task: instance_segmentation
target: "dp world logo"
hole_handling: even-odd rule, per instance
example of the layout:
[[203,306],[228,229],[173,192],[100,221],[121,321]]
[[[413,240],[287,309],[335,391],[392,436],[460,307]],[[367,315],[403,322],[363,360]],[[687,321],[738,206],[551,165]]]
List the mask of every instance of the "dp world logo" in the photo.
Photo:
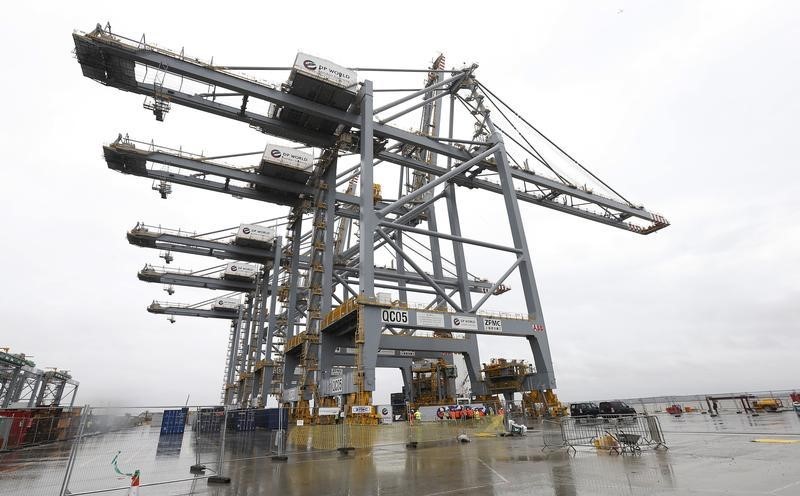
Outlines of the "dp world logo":
[[461,324],[461,322],[459,318],[454,318],[453,321],[454,326],[460,326]]
[[242,230],[243,234],[250,234],[251,231],[249,227],[244,227]]
[[281,151],[276,149],[272,149],[270,153],[273,158],[280,158],[282,155]]
[[314,61],[307,59],[303,62],[303,66],[307,69],[313,71],[317,69],[317,65]]
[[233,265],[230,267],[230,271],[233,272],[238,271],[237,266]]
[[388,415],[389,412],[387,408],[384,407],[381,411],[382,414],[384,415]]

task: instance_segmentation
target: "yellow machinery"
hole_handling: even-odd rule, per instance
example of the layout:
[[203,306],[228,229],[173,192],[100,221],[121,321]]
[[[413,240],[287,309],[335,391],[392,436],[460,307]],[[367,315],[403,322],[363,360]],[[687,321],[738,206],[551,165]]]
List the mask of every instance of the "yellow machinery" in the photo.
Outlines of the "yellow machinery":
[[487,364],[483,364],[482,372],[490,395],[503,394],[508,399],[512,398],[514,393],[522,393],[523,405],[528,414],[532,416],[565,416],[568,408],[559,401],[553,390],[535,391],[525,391],[525,377],[534,372],[532,366],[523,360],[507,360],[503,358],[494,358]]
[[435,405],[450,405],[455,404],[453,381],[457,376],[457,372],[455,366],[448,364],[443,358],[435,361],[429,360],[419,363],[415,363],[412,367],[412,388],[414,401],[412,407]]
[[780,399],[774,398],[759,398],[752,402],[752,405],[755,410],[766,411],[777,411],[783,407],[783,403]]
[[518,392],[522,391],[525,376],[533,372],[532,367],[523,360],[507,360],[503,358],[493,358],[488,365],[484,363],[482,370],[487,387],[490,394],[505,394]]
[[560,402],[553,390],[545,390],[543,391],[534,391],[523,393],[523,403],[527,412],[533,416],[550,416],[557,417],[566,416],[568,411],[568,406]]

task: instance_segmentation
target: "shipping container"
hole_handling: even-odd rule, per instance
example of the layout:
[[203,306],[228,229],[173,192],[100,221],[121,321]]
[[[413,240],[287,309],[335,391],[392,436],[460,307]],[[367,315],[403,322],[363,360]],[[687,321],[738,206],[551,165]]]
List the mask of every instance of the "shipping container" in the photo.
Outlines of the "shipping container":
[[265,247],[271,246],[276,236],[276,229],[273,227],[269,227],[253,224],[241,224],[235,237],[235,244],[242,246]]
[[179,410],[165,410],[163,413],[161,428],[160,432],[162,435],[167,434],[183,434],[185,429],[186,419],[188,408],[184,408]]
[[250,431],[255,429],[255,410],[251,409],[241,409],[239,410],[231,410],[228,414],[228,429],[236,431]]
[[238,262],[227,263],[223,275],[223,279],[252,281],[255,279],[258,269],[257,265]]
[[13,419],[11,425],[6,443],[6,447],[10,449],[19,447],[24,445],[26,436],[28,431],[33,424],[31,418],[32,410],[28,409],[4,409],[0,411],[0,417],[5,417]]
[[214,407],[210,408],[201,408],[197,413],[193,427],[196,432],[202,432],[207,433],[220,432],[225,414],[223,407]]

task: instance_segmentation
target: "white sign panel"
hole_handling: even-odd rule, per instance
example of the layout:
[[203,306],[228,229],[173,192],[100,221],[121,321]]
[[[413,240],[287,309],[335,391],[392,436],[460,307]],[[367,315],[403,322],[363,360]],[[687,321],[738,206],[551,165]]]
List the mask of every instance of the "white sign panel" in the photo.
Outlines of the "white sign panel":
[[344,378],[341,376],[337,377],[332,377],[330,380],[330,394],[342,394],[343,390]]
[[351,412],[354,414],[368,414],[372,413],[372,407],[367,405],[368,406],[355,406],[355,405],[351,407]]
[[382,350],[378,350],[378,355],[389,356],[395,356],[395,350],[385,349],[380,349]]
[[502,332],[502,321],[500,318],[492,317],[482,317],[484,331],[497,332]]
[[357,82],[357,73],[354,71],[322,58],[307,54],[301,52],[297,54],[294,66],[295,71],[301,72],[323,81],[354,92],[354,87]]
[[314,161],[313,155],[287,147],[276,145],[268,145],[262,157],[262,162],[266,162],[289,167],[300,170],[309,171],[312,169]]
[[392,407],[391,405],[379,405],[376,409],[381,424],[390,424],[393,422]]
[[340,413],[338,412],[340,411],[338,407],[320,407],[318,413],[321,416],[336,416]]
[[417,320],[417,324],[422,327],[427,327],[444,328],[444,315],[440,313],[420,312],[418,311],[416,315]]
[[461,329],[468,330],[478,330],[477,318],[473,316],[469,316],[453,315],[451,318],[451,323],[453,328],[457,330]]
[[410,323],[408,310],[400,309],[395,309],[390,308],[386,309],[381,309],[381,322],[388,324],[406,325]]

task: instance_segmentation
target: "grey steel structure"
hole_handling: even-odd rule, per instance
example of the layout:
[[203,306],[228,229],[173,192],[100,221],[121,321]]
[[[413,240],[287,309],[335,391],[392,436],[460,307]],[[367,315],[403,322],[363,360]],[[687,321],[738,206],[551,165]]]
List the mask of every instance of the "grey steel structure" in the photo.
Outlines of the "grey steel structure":
[[0,350],[0,408],[8,408],[13,406],[30,407],[44,407],[73,406],[79,385],[78,381],[74,380],[68,371],[55,369],[46,371],[36,368],[35,364],[23,354],[14,354],[5,349],[5,351]]
[[[99,25],[92,33],[74,33],[75,52],[84,75],[105,85],[145,96],[145,105],[160,122],[175,104],[244,123],[265,134],[319,150],[313,171],[306,175],[283,175],[266,166],[235,167],[219,161],[248,152],[209,158],[121,137],[103,148],[110,169],[152,180],[164,198],[176,184],[289,207],[285,235],[268,250],[252,250],[227,241],[137,228],[128,233],[130,243],[152,248],[263,264],[260,275],[252,285],[230,286],[219,279],[147,267],[138,276],[147,281],[247,293],[246,303],[233,313],[153,302],[150,312],[231,319],[233,323],[225,378],[227,403],[260,404],[269,393],[307,413],[311,399],[315,406],[344,401],[354,405],[368,400],[375,387],[375,368],[399,367],[408,381],[412,360],[463,355],[474,394],[484,394],[476,334],[511,336],[528,341],[536,370],[525,378],[526,391],[554,390],[556,383],[520,203],[530,203],[643,235],[668,227],[666,219],[626,200],[542,134],[476,78],[477,65],[447,70],[440,55],[429,69],[416,70],[426,78],[422,87],[407,90],[375,87],[369,78],[346,88],[310,78],[293,69],[288,82],[278,87],[234,71],[268,69],[217,66],[115,34]],[[464,237],[458,198],[467,188],[493,194],[504,208],[510,243]],[[468,271],[472,246],[511,260],[494,282],[475,277]],[[516,315],[484,312],[484,305],[510,289],[505,281],[514,274],[525,302]],[[375,174],[394,174],[396,189],[378,187]],[[391,123],[405,121],[414,115],[417,131],[408,131]],[[577,182],[562,171],[565,166],[588,182]],[[385,251],[389,253],[391,266],[376,265]],[[378,97],[399,93],[404,95],[387,102]],[[362,72],[402,70],[366,68]],[[258,110],[266,102],[268,112]]]

